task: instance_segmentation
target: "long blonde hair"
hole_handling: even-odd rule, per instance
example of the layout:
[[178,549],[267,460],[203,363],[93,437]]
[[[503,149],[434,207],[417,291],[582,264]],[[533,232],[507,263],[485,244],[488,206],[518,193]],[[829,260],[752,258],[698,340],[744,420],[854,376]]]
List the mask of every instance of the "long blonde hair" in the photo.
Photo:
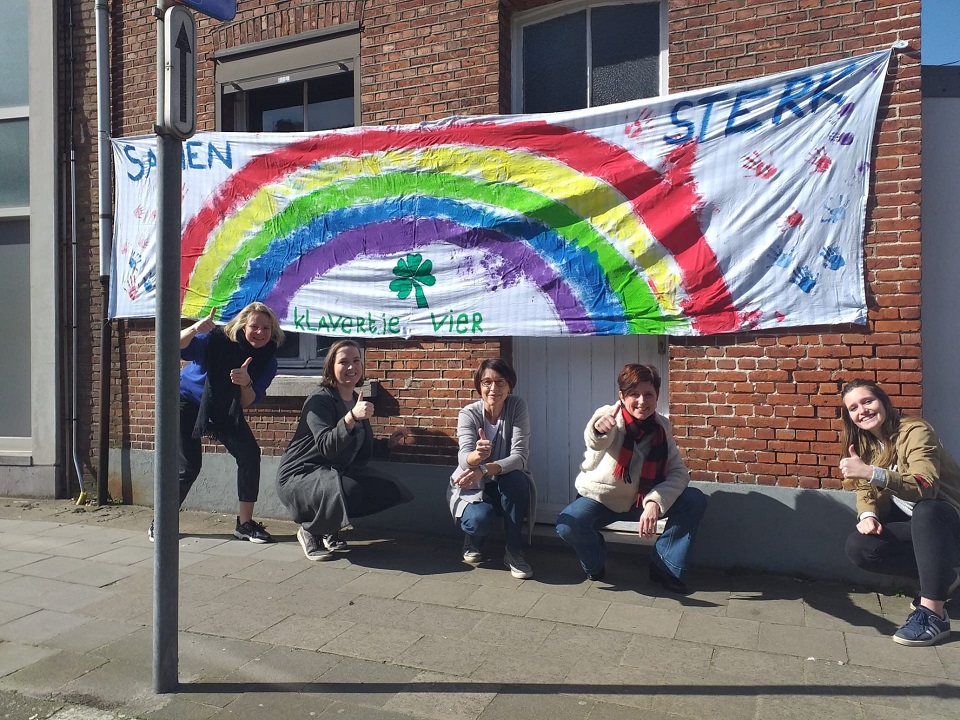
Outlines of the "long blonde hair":
[[251,315],[255,313],[260,313],[265,315],[270,319],[272,328],[271,333],[271,338],[279,347],[283,342],[285,337],[274,312],[266,305],[260,302],[252,302],[246,306],[231,320],[223,326],[223,332],[231,341],[236,342],[238,333],[242,331]]

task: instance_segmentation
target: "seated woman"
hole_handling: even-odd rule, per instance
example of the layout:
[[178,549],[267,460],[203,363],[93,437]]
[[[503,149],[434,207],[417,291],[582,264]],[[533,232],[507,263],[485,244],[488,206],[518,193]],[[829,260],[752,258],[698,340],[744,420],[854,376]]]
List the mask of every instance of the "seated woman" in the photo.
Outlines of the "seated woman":
[[708,501],[700,490],[688,486],[689,474],[680,456],[668,420],[656,413],[660,384],[659,374],[653,366],[628,363],[618,376],[619,400],[615,405],[601,407],[594,413],[585,429],[586,452],[575,486],[579,496],[560,513],[557,523],[557,533],[576,550],[582,568],[590,580],[601,580],[605,574],[605,541],[599,529],[615,521],[639,522],[640,537],[654,536],[658,519],[667,516],[666,528],[655,544],[649,568],[649,577],[671,592],[685,595],[689,592],[681,577],[687,566],[687,557]]
[[[253,509],[259,493],[261,458],[260,448],[244,416],[244,409],[262,400],[277,371],[276,351],[284,336],[273,311],[263,303],[252,302],[221,328],[213,320],[216,309],[180,332],[181,359],[189,361],[181,370],[180,381],[179,461],[179,500],[181,507],[202,468],[202,437],[218,440],[237,461],[238,514],[234,534],[236,538],[258,543],[275,542],[264,526],[253,519]],[[148,533],[149,541],[154,542],[154,526],[152,522]]]
[[928,646],[944,640],[950,633],[950,621],[944,606],[951,594],[960,586],[960,578],[955,568],[960,562],[960,468],[941,443],[934,429],[923,419],[901,417],[886,393],[872,381],[857,379],[848,383],[841,392],[845,456],[839,462],[845,488],[857,490],[858,525],[846,542],[846,553],[854,564],[869,571],[919,578],[920,592],[913,604],[914,610],[892,638],[896,643],[909,646]]
[[481,563],[484,540],[495,528],[502,514],[506,538],[505,565],[516,579],[528,579],[534,574],[522,551],[524,517],[528,516],[530,533],[535,521],[536,490],[531,473],[527,470],[530,423],[526,403],[512,392],[516,385],[516,373],[504,359],[494,358],[483,360],[474,375],[474,385],[481,399],[461,409],[458,421],[459,465],[452,475],[447,493],[451,513],[464,532],[463,560],[470,563]]
[[329,349],[324,365],[321,386],[306,399],[295,434],[281,459],[278,470],[277,489],[279,498],[300,526],[297,537],[308,559],[317,561],[330,559],[334,552],[347,550],[347,544],[339,536],[339,531],[351,528],[351,519],[374,514],[411,500],[413,495],[393,477],[368,465],[376,449],[383,454],[410,435],[406,428],[397,429],[387,441],[375,441],[369,420],[374,414],[374,406],[354,390],[365,381],[359,344],[351,340],[338,340]]

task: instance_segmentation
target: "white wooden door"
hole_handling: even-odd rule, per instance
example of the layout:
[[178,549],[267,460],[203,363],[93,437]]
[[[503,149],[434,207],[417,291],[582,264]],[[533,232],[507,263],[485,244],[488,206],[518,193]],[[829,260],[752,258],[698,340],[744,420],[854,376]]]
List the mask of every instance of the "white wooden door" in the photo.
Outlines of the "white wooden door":
[[659,369],[662,379],[658,411],[665,412],[667,407],[666,356],[658,353],[658,338],[654,336],[605,336],[599,337],[543,338],[514,338],[514,366],[518,376],[516,392],[526,400],[531,416],[530,463],[538,491],[538,523],[554,523],[557,515],[575,496],[573,485],[584,451],[583,433],[590,416],[600,406],[614,403],[617,398],[616,378],[625,363],[636,362],[653,365]]

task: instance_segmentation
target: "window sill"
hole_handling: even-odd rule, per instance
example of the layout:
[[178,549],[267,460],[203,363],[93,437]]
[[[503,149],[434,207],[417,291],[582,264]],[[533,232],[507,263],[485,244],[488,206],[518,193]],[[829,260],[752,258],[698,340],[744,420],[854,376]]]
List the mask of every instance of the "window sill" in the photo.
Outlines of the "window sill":
[[19,451],[2,451],[0,454],[0,466],[19,466],[28,467],[33,465],[32,454],[30,451],[17,452]]
[[[293,375],[277,374],[267,391],[267,397],[282,398],[305,398],[319,387],[319,375]],[[367,380],[361,387],[365,398],[371,398],[376,397],[379,391],[379,382],[374,380]]]

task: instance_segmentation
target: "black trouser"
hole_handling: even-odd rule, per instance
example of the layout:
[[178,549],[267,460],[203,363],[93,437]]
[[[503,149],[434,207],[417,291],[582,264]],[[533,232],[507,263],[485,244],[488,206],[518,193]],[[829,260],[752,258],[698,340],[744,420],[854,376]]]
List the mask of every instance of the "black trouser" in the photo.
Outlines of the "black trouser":
[[949,587],[956,577],[955,567],[960,563],[960,516],[949,503],[939,500],[922,500],[914,506],[912,518],[893,505],[891,518],[882,525],[881,535],[864,535],[856,531],[848,537],[845,550],[848,557],[856,566],[876,573],[899,575],[920,579],[920,596],[937,601],[946,601]]
[[[237,478],[238,498],[240,502],[257,502],[260,480],[260,449],[245,419],[241,417],[240,424],[236,432],[218,432],[217,438],[237,462]],[[192,437],[193,431],[199,411],[199,405],[181,398],[180,403],[179,481],[179,493],[181,506],[200,472],[202,465],[202,440]]]
[[348,516],[352,518],[372,515],[393,507],[403,502],[403,496],[394,480],[370,468],[349,468],[341,476],[341,486]]

